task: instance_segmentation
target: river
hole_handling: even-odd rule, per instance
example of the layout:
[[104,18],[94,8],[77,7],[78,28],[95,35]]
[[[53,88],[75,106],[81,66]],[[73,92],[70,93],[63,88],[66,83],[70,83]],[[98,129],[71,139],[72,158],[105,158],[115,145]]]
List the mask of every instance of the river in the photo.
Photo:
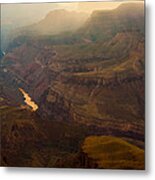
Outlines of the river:
[[24,98],[24,102],[30,107],[32,108],[32,111],[36,111],[38,109],[38,105],[33,101],[32,100],[28,93],[27,93],[21,88],[19,88],[19,91],[23,94]]

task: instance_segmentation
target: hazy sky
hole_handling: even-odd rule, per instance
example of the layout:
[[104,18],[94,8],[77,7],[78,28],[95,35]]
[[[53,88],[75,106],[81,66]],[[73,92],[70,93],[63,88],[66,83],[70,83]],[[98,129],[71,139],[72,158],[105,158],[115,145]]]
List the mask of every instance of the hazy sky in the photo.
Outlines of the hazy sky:
[[10,24],[14,23],[15,26],[21,26],[33,23],[40,20],[40,19],[44,18],[47,13],[55,9],[64,9],[72,11],[76,11],[91,12],[98,9],[98,10],[113,9],[117,7],[123,2],[123,3],[130,2],[140,2],[138,1],[119,1],[115,2],[86,2],[60,3],[41,3],[23,4],[2,4],[1,11],[1,18],[2,24]]

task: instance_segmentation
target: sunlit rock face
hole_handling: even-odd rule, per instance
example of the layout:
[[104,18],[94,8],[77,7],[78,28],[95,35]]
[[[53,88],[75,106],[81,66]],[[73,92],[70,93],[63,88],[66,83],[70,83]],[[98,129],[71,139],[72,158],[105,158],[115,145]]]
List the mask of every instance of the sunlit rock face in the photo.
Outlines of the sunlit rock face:
[[38,105],[33,101],[32,100],[30,96],[27,94],[29,93],[27,93],[21,88],[19,88],[19,89],[23,95],[24,97],[24,101],[28,106],[32,108],[33,111],[36,111],[38,109]]

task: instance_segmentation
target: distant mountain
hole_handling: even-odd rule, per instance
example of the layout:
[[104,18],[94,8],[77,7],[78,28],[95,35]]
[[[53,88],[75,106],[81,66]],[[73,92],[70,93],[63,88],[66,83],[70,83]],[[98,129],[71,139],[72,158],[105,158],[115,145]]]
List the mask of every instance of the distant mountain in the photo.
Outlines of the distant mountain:
[[46,17],[37,23],[31,25],[23,28],[19,30],[22,33],[20,34],[41,35],[53,35],[58,34],[62,32],[74,31],[75,30],[82,26],[85,22],[88,16],[89,15],[85,13],[63,10],[63,9],[61,10],[56,10],[52,11],[46,15]]
[[117,34],[119,32],[126,32],[137,31],[143,34],[144,34],[144,5],[141,3],[131,3],[127,4],[123,4],[121,5],[117,8],[113,10],[99,11],[94,11],[83,27],[79,30],[79,34],[80,34],[86,38],[93,41],[98,41],[107,40],[111,38]]
[[[21,29],[18,29],[14,35],[16,37],[12,43],[11,43],[9,48],[15,47],[19,44],[23,44],[23,39],[29,39],[29,35],[34,38],[35,36],[38,40],[41,36],[46,42],[53,44],[66,44],[83,43],[100,42],[109,40],[114,37],[119,33],[130,32],[137,32],[140,36],[144,36],[144,7],[143,3],[130,3],[128,4],[126,3],[121,5],[117,8],[113,10],[102,10],[94,11],[88,18],[88,15],[84,13],[72,12],[64,10],[55,10],[50,12],[44,19],[37,23],[30,26],[25,27]],[[63,32],[70,32],[71,33],[65,33]]]
[[[27,4],[21,3],[11,4],[3,3],[5,4],[1,4],[1,35],[0,33],[1,39],[1,48],[4,52],[6,50],[8,45],[13,38],[12,36],[13,32],[22,27],[24,27],[39,21],[40,20],[50,11],[52,10],[52,5],[46,4],[47,3],[35,4]],[[52,2],[51,4],[53,4]]]
[[[58,35],[61,33],[65,33],[71,34],[69,33],[73,32],[83,26],[86,21],[87,20],[89,15],[86,13],[77,12],[73,11],[69,11],[61,9],[62,10],[54,10],[47,14],[45,18],[36,23],[26,26],[14,29],[10,29],[13,31],[10,33],[9,27],[4,27],[3,25],[2,34],[2,49],[4,50],[8,49],[8,45],[10,49],[10,42],[12,47],[12,45],[15,41],[19,41],[24,38],[25,39],[27,39],[29,37],[36,37],[38,38],[42,36],[47,36]],[[19,44],[17,43],[15,43],[15,44]]]

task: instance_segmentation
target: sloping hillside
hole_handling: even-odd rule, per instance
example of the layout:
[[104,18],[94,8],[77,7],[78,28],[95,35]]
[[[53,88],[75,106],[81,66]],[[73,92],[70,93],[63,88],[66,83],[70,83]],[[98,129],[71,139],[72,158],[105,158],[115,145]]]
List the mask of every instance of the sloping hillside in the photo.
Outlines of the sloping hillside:
[[93,136],[85,139],[83,146],[83,151],[87,154],[89,158],[93,159],[97,164],[99,168],[110,169],[144,169],[144,151],[141,149],[128,143],[122,139],[108,136]]

